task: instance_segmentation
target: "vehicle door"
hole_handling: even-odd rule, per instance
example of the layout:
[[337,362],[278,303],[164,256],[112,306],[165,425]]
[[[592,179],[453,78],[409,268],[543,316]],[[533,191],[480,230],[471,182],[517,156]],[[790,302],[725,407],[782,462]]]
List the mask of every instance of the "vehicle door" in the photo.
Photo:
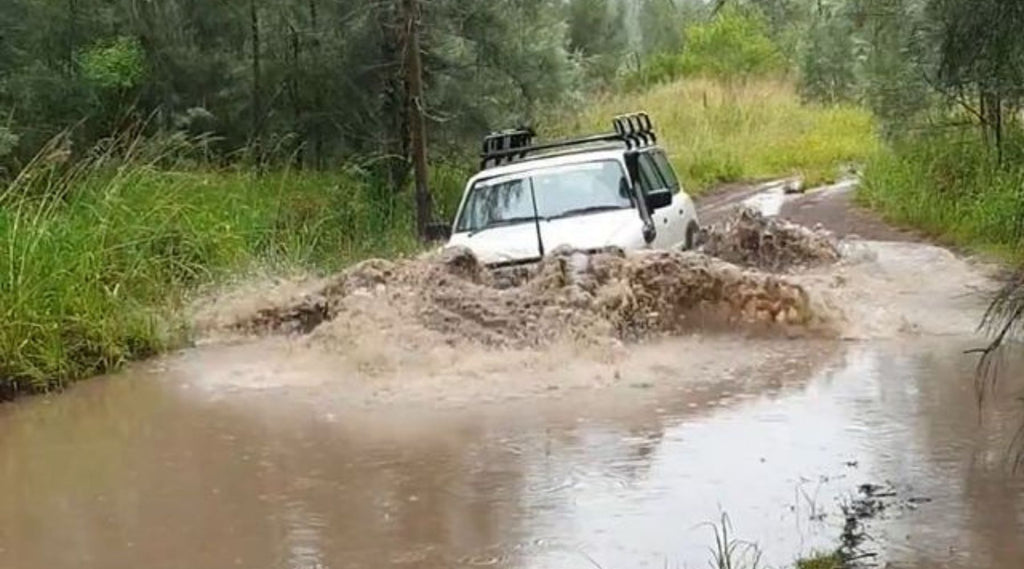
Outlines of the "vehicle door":
[[672,202],[668,205],[650,212],[658,233],[651,245],[655,248],[667,249],[686,241],[685,207],[681,200],[680,185],[662,149],[653,149],[639,153],[640,186],[644,197],[653,192],[672,192]]

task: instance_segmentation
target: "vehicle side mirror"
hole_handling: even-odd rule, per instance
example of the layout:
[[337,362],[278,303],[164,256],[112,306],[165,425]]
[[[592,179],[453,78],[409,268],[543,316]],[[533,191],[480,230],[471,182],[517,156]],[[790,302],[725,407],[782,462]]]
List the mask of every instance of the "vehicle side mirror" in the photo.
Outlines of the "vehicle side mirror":
[[672,192],[668,190],[661,190],[648,193],[645,200],[649,211],[654,211],[671,205],[673,198]]
[[452,231],[450,225],[446,223],[429,223],[426,227],[426,236],[427,240],[432,242],[443,241],[450,239]]

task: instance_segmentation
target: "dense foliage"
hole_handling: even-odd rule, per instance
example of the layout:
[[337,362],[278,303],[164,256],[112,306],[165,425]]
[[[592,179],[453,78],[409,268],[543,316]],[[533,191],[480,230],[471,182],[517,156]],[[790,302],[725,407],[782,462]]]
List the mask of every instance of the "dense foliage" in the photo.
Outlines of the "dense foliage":
[[1018,182],[1024,159],[1020,151],[1024,78],[1024,4],[1013,0],[831,0],[821,3],[801,58],[802,90],[808,98],[829,101],[859,101],[873,110],[891,144],[887,152],[869,164],[865,201],[897,220],[957,238],[957,242],[997,248],[1016,258],[1024,238],[1024,190]]
[[[8,169],[26,161],[46,141],[65,128],[74,127],[74,152],[83,153],[93,142],[134,121],[148,121],[152,131],[212,133],[211,149],[221,158],[246,147],[277,158],[294,155],[303,165],[326,166],[353,154],[388,156],[403,154],[403,34],[407,33],[398,2],[315,0],[246,0],[238,2],[107,0],[7,0],[0,4],[0,159],[6,156]],[[434,1],[423,3],[422,31],[431,131],[439,142],[469,133],[475,136],[486,126],[523,120],[535,105],[560,103],[579,86],[580,64],[575,49],[590,49],[590,45],[571,45],[562,2],[555,0],[499,0],[486,2]]]

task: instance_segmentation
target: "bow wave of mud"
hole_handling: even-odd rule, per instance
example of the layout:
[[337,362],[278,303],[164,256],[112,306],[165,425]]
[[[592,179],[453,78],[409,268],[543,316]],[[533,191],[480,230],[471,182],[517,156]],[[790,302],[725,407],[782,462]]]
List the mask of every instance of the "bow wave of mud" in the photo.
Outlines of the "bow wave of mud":
[[736,264],[771,271],[787,271],[837,263],[841,257],[840,247],[833,235],[820,227],[812,229],[780,219],[766,216],[754,207],[741,207],[730,219],[703,232],[703,243],[701,250],[711,256]]
[[202,328],[248,335],[308,333],[311,342],[332,342],[369,330],[388,330],[394,341],[467,342],[498,348],[534,348],[565,340],[585,344],[641,340],[708,329],[784,330],[788,333],[807,328],[824,329],[828,319],[814,310],[807,291],[783,277],[744,269],[700,253],[665,251],[628,255],[618,251],[591,254],[569,251],[555,252],[515,286],[499,286],[497,277],[481,266],[468,250],[450,249],[421,259],[399,261],[369,260],[330,278],[309,283],[262,306],[245,308],[224,300],[202,318]]
[[222,299],[200,316],[200,329],[249,335],[289,333],[310,334],[312,341],[336,339],[370,329],[391,331],[398,342],[404,335],[436,342],[469,342],[498,348],[532,348],[562,341],[598,345],[616,341],[635,341],[708,329],[781,330],[791,334],[802,329],[827,330],[830,316],[813,305],[806,289],[783,276],[760,271],[835,263],[840,254],[831,236],[743,210],[722,228],[712,228],[704,252],[654,251],[627,254],[616,249],[591,254],[561,248],[533,267],[493,272],[481,265],[467,248],[451,248],[413,260],[368,260],[330,278],[309,282],[253,304],[250,296]]
[[[734,218],[707,231],[700,251],[590,252],[555,250],[541,264],[497,273],[482,266],[467,249],[449,249],[406,260],[369,260],[327,278],[309,278],[241,289],[209,299],[197,311],[196,327],[208,348],[193,360],[194,370],[212,384],[250,388],[346,382],[346,393],[363,392],[367,402],[379,402],[380,393],[480,399],[529,392],[620,383],[620,374],[649,378],[664,373],[666,383],[742,372],[743,366],[764,367],[773,361],[810,359],[790,352],[827,349],[819,342],[776,342],[778,336],[814,340],[865,340],[927,334],[970,334],[976,330],[992,280],[975,265],[941,248],[921,244],[836,240],[830,233],[740,211]],[[922,269],[941,278],[921,279]]]

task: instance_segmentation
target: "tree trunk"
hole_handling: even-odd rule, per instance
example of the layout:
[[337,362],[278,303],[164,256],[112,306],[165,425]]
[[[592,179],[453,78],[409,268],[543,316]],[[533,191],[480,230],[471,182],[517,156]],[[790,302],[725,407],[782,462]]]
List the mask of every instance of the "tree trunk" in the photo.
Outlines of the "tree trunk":
[[75,53],[78,43],[78,0],[68,0],[68,18],[67,56],[68,70],[74,69],[75,57]]
[[[312,133],[314,148],[314,167],[318,170],[323,169],[323,141],[321,119],[325,112],[322,94],[323,87],[318,79],[312,86],[313,92],[313,114],[317,117],[312,124]],[[318,17],[318,12],[316,0],[309,0],[309,11],[310,15],[313,68],[319,71],[321,68],[320,64],[321,60],[320,53],[321,46],[319,34]]]
[[291,68],[289,72],[288,92],[292,110],[292,128],[298,139],[293,162],[301,170],[305,165],[304,154],[307,141],[307,132],[303,125],[304,114],[301,103],[299,78],[301,66],[301,44],[298,32],[295,27],[289,24],[289,31],[291,47]]
[[256,0],[250,0],[250,18],[252,41],[252,91],[251,95],[252,105],[252,122],[251,126],[253,151],[258,169],[262,169],[263,158],[262,153],[262,119],[263,113],[261,95],[261,50],[259,26],[259,18]]
[[421,239],[427,239],[427,226],[431,220],[432,202],[428,186],[428,179],[422,75],[422,66],[419,41],[420,16],[418,0],[403,0],[405,32],[406,78],[407,86],[407,111],[409,127],[410,143],[415,179],[416,214],[417,230]]
[[380,174],[395,195],[403,189],[410,170],[409,158],[409,116],[406,98],[408,87],[405,59],[402,55],[406,42],[406,23],[404,19],[404,10],[397,10],[397,4],[384,4],[378,10],[378,25],[382,38],[381,59],[389,64],[394,63],[399,72],[386,71],[382,78],[382,89],[383,93],[381,111],[380,152],[386,158],[380,162]]

